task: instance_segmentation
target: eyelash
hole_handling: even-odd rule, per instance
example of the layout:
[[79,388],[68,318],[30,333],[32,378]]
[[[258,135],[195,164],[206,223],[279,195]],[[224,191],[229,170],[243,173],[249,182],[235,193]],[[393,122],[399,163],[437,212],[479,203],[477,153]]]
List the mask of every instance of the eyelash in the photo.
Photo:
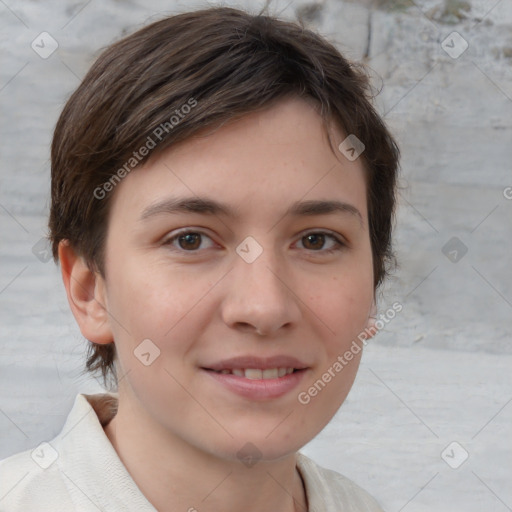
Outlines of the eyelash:
[[[331,254],[346,248],[346,244],[340,238],[330,231],[312,231],[304,234],[300,239],[312,235],[316,235],[320,234],[332,239],[336,244],[333,248],[325,250],[311,250],[305,249],[309,252],[323,254]],[[200,230],[186,229],[177,233],[163,242],[163,245],[168,246],[172,246],[173,242],[179,239],[179,237],[189,234],[196,234],[210,238],[206,233]],[[180,248],[174,248],[171,250],[184,253],[195,253],[199,252],[199,249],[191,250],[188,251]]]

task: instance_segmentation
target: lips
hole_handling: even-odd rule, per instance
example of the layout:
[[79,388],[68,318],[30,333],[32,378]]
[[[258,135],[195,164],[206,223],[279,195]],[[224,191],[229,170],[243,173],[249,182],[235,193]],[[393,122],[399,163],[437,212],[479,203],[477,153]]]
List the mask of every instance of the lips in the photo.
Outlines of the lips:
[[253,356],[242,356],[221,361],[211,364],[205,365],[203,369],[225,374],[231,374],[253,380],[266,379],[274,379],[288,375],[294,372],[308,368],[307,364],[294,357],[283,355],[264,358]]
[[[258,401],[265,401],[277,399],[291,394],[294,389],[298,388],[305,378],[310,369],[300,361],[294,358],[283,356],[273,358],[264,359],[251,357],[239,358],[223,361],[200,368],[209,381],[221,386],[221,388],[249,400]],[[280,377],[279,375],[284,369],[285,374]],[[284,364],[292,366],[271,366]],[[238,366],[248,364],[245,368]]]

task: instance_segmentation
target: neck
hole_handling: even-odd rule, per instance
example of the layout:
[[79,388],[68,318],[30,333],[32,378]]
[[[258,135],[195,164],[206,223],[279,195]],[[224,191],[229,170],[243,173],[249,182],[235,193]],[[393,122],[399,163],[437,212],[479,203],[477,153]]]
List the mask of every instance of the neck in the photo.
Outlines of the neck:
[[134,411],[133,404],[127,410],[125,401],[120,400],[117,414],[104,429],[106,434],[124,465],[143,494],[159,512],[169,512],[178,510],[197,512],[207,509],[211,512],[266,512],[270,510],[279,510],[283,512],[307,512],[307,503],[303,483],[296,466],[296,453],[274,460],[259,460],[253,465],[245,465],[239,460],[219,457],[190,444],[184,439],[154,423],[144,411]]

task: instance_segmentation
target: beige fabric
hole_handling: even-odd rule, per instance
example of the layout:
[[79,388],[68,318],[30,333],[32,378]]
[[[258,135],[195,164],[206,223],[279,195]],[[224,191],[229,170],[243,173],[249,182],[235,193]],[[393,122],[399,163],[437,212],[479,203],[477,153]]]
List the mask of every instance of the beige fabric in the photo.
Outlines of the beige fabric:
[[[105,433],[103,428],[116,413],[118,395],[113,392],[92,395],[78,394],[62,430],[54,439],[40,447],[15,454],[0,462],[0,512],[96,512],[100,511],[117,512],[155,512],[156,510],[141,492],[121,461]],[[312,460],[298,451],[297,458],[297,467],[304,482],[309,512],[383,512],[373,498],[355,484],[338,473],[319,466]]]

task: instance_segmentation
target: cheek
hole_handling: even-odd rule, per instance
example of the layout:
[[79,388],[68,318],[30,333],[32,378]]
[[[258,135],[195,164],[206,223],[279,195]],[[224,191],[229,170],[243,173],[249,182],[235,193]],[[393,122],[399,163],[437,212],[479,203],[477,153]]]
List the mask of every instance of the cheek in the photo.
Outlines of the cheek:
[[163,351],[178,351],[184,330],[190,334],[201,325],[197,317],[202,309],[203,301],[212,287],[212,280],[192,276],[187,272],[177,272],[168,265],[164,266],[155,264],[149,266],[147,262],[131,263],[126,261],[111,272],[109,285],[108,306],[111,314],[114,339],[119,342],[118,345],[128,345],[132,350],[143,340],[147,338],[154,341]]
[[312,394],[317,393],[311,402],[316,404],[318,414],[322,415],[325,422],[329,421],[346,398],[355,379],[362,353],[361,344],[357,337],[366,327],[374,296],[371,258],[361,257],[356,264],[348,265],[336,274],[323,282],[323,286],[312,298],[312,308],[328,327],[323,338],[323,347],[325,351],[325,358],[312,379],[313,385]]
[[371,266],[367,266],[359,271],[352,271],[340,272],[328,279],[323,280],[321,285],[317,282],[315,293],[309,293],[310,309],[323,321],[326,327],[328,345],[337,348],[349,341],[366,327],[368,317],[373,299],[373,276]]
[[[355,380],[363,350],[357,336],[366,328],[373,297],[373,285],[371,271],[370,276],[359,279],[345,279],[341,277],[333,277],[312,300],[312,309],[326,327],[323,331],[322,340],[323,356],[319,366],[311,377],[307,387],[302,390],[310,401],[305,410],[315,410],[314,415],[305,415],[304,421],[311,429],[329,422],[346,398]],[[314,420],[309,417],[314,416]]]

